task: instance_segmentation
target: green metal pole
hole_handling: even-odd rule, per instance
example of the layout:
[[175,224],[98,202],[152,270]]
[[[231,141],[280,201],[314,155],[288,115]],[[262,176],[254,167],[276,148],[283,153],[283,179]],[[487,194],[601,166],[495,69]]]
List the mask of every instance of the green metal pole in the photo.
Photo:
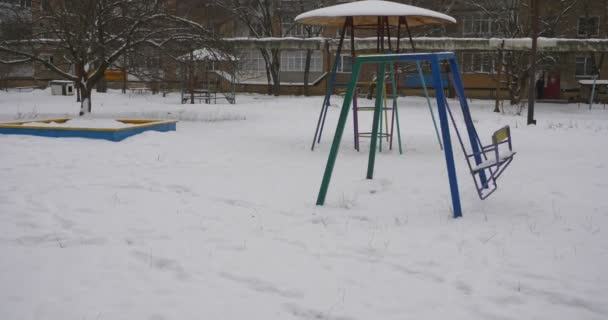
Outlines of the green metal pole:
[[397,98],[398,98],[396,86],[395,72],[395,68],[393,64],[391,62],[390,66],[391,82],[393,93],[393,109],[395,114],[395,118],[397,130],[397,139],[398,137],[399,150],[400,154],[403,154],[402,144],[401,137],[399,121],[398,108]]
[[339,148],[345,125],[348,115],[353,96],[360,71],[361,63],[355,60],[349,84],[340,114],[338,123],[329,155],[317,200],[316,205],[324,205],[325,199],[328,189]]
[[[382,109],[382,98],[378,99],[378,98],[376,100],[373,119],[373,125],[372,129],[370,150],[369,157],[367,175],[367,179],[373,179],[373,175],[375,160],[376,149],[376,145],[378,141],[378,134],[379,128],[378,128],[380,121]],[[377,92],[376,97],[380,97],[382,96],[384,84],[385,62],[381,62],[378,71],[378,79],[383,81],[377,81]]]

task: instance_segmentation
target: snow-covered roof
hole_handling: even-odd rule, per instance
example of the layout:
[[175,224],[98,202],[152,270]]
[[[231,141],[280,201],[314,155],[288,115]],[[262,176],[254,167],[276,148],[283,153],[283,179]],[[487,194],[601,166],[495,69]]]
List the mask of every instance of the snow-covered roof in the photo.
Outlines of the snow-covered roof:
[[450,16],[434,11],[418,7],[389,1],[377,0],[364,0],[355,2],[348,3],[317,9],[300,14],[295,19],[296,22],[304,24],[326,26],[343,27],[346,17],[353,17],[353,22],[355,26],[372,25],[377,25],[377,17],[389,17],[389,25],[397,25],[400,17],[406,17],[409,27],[437,24],[456,23],[456,19]]
[[238,59],[233,56],[223,52],[215,51],[210,50],[206,48],[198,49],[192,51],[192,55],[189,53],[183,55],[178,58],[183,61],[188,61],[192,58],[193,61],[235,61]]

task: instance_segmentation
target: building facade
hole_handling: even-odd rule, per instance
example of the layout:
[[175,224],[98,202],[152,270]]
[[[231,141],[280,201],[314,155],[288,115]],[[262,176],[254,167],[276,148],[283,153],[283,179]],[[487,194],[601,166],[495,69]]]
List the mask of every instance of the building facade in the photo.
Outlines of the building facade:
[[[293,24],[296,14],[319,7],[350,1],[284,0],[269,1],[269,20],[251,22],[243,13],[235,11],[227,2],[212,0],[167,0],[166,5],[179,16],[196,21],[222,38],[239,38],[294,37],[298,38],[325,37],[337,37],[340,30],[314,28]],[[467,38],[522,38],[531,36],[530,0],[478,0],[474,1],[452,0],[434,0],[430,1],[396,1],[420,6],[446,13],[456,18],[458,23],[454,25],[421,28],[412,30],[414,36],[432,36]],[[546,99],[580,100],[587,95],[580,90],[579,80],[608,76],[608,62],[604,63],[604,54],[588,52],[571,52],[558,54],[542,53],[539,62],[540,68],[533,81],[537,81],[542,89],[539,94]],[[608,0],[593,0],[563,1],[539,0],[540,36],[582,39],[608,38]],[[507,52],[465,51],[457,52],[466,89],[469,96],[481,98],[494,98],[497,94],[508,97],[509,85],[516,76],[509,77],[509,62],[519,73],[527,58],[525,53],[515,56]],[[281,94],[304,94],[304,73],[308,69],[308,94],[322,94],[327,90],[328,75],[335,61],[335,52],[324,50],[284,49],[279,53],[281,89]],[[251,47],[237,48],[234,53],[238,60],[238,72],[236,76],[239,90],[265,93],[268,89],[268,64],[259,50]],[[33,64],[4,73],[3,79],[22,84],[28,81],[39,85],[57,77],[38,64]],[[173,62],[165,60],[160,53],[157,58],[148,58],[140,64],[142,69],[163,69],[163,77],[177,87],[182,77]],[[2,5],[8,4],[28,10],[35,16],[38,10],[44,10],[46,0],[1,0]],[[338,83],[347,83],[352,63],[350,51],[346,50],[338,59]],[[46,59],[56,61],[61,58],[61,54],[49,52],[43,54]],[[408,83],[414,87],[409,94],[418,92],[415,83],[409,83],[405,75],[400,81],[406,88]],[[363,82],[373,79],[373,69],[362,74]],[[361,37],[375,35],[373,31],[357,31]],[[221,75],[221,70],[214,70],[217,65],[213,64],[208,69]],[[146,81],[132,75],[130,81]],[[310,60],[309,67],[305,67],[308,55]],[[522,96],[528,91],[523,89]]]

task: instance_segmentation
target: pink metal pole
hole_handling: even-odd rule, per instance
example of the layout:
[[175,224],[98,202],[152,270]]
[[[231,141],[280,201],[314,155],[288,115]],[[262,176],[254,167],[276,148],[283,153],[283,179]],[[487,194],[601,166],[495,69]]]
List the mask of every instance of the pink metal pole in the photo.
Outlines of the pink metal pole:
[[[354,139],[354,143],[356,151],[360,151],[359,137],[358,118],[358,112],[357,91],[357,87],[355,83],[355,86],[353,96],[353,117]],[[353,65],[356,57],[355,44],[354,32],[355,28],[354,27],[354,23],[351,23],[351,65]]]

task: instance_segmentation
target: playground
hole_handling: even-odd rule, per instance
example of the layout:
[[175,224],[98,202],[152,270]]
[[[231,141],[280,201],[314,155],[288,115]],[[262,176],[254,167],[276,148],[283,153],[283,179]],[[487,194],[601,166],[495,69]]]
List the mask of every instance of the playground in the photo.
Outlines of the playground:
[[[500,181],[500,189],[487,200],[480,201],[462,153],[454,154],[464,218],[454,220],[444,155],[438,144],[425,98],[406,97],[398,99],[403,155],[395,148],[377,154],[373,181],[365,178],[370,140],[362,140],[359,153],[352,145],[352,121],[346,121],[344,138],[324,207],[315,204],[343,99],[337,96],[328,112],[324,139],[310,152],[311,126],[316,122],[323,97],[271,97],[260,95],[237,95],[238,104],[196,105],[179,104],[179,94],[131,96],[113,92],[95,95],[94,119],[134,118],[179,120],[176,132],[144,132],[119,142],[74,138],[62,139],[20,135],[0,135],[0,226],[3,257],[0,261],[0,309],[6,318],[161,319],[404,319],[531,319],[606,319],[608,218],[607,150],[608,112],[600,107],[589,111],[586,105],[537,104],[538,126],[525,126],[525,119],[507,106],[504,114],[492,113],[493,101],[469,100],[473,122],[485,143],[499,127],[509,124],[518,156]],[[0,120],[74,118],[79,107],[72,97],[51,96],[48,90],[0,94]],[[361,112],[361,123],[370,126],[373,114]],[[363,107],[374,107],[374,101],[359,99]],[[447,99],[455,107],[459,101]]]
[[[50,89],[0,94],[0,252],[0,309],[5,319],[290,319],[345,320],[374,319],[608,319],[606,270],[608,266],[608,168],[607,164],[608,112],[604,107],[589,108],[585,105],[537,103],[535,126],[528,126],[519,106],[505,106],[493,113],[493,101],[467,99],[456,56],[453,52],[418,53],[409,28],[455,23],[452,17],[426,9],[379,1],[361,1],[312,10],[294,18],[298,24],[341,27],[338,46],[324,97],[274,96],[235,93],[234,83],[223,89],[209,76],[215,65],[226,61],[202,51],[189,53],[181,90],[160,95],[96,93],[93,113],[77,118],[78,105],[71,96],[50,96]],[[337,84],[338,63],[348,34],[350,38],[350,70],[348,83]],[[407,85],[405,63],[422,86],[424,97],[398,95],[400,86]],[[377,47],[364,53],[356,50],[355,32],[376,32]],[[400,47],[402,39],[409,39],[407,54]],[[367,96],[361,91],[363,82],[370,87]],[[210,94],[224,91],[222,100]]]

